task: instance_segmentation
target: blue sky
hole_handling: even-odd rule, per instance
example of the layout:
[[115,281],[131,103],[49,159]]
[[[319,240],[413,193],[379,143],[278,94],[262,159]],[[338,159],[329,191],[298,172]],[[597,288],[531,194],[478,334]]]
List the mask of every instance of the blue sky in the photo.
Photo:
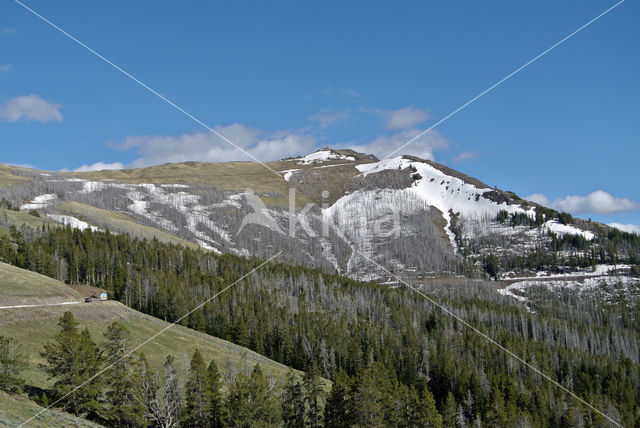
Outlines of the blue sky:
[[[54,2],[26,0],[26,4],[264,161],[308,152],[319,147],[353,147],[383,156],[582,25],[616,2],[591,0],[516,2],[499,1],[377,2],[178,2],[156,1],[122,2]],[[495,186],[535,198],[580,216],[610,223],[640,224],[638,173],[640,122],[640,56],[638,52],[640,4],[629,0],[401,152],[435,159]],[[5,0],[0,7],[0,162],[30,165],[47,170],[73,169],[94,164],[131,167],[186,160],[221,161],[246,157],[13,2]]]

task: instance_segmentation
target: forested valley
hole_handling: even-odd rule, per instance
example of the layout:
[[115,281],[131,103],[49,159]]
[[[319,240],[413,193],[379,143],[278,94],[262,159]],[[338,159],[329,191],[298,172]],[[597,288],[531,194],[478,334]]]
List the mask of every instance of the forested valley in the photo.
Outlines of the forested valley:
[[[254,413],[247,426],[323,426],[402,426],[399,421],[409,421],[405,426],[494,426],[498,427],[587,426],[610,426],[605,418],[561,390],[408,288],[359,282],[317,270],[276,263],[267,264],[181,321],[186,326],[233,342],[307,373],[301,385],[293,379],[279,387],[266,387],[258,368],[249,376],[240,375],[228,384],[214,387],[204,368],[208,363],[193,356],[191,377],[184,387],[180,423],[187,426],[234,426],[233,417],[223,417],[214,422],[208,415],[204,425],[189,422],[189,388],[201,378],[207,397],[216,395],[227,409],[251,396],[251,391],[268,391],[265,406],[276,410]],[[452,279],[424,287],[425,293],[580,397],[625,426],[640,425],[640,326],[638,306],[592,301],[574,306],[540,304],[534,311],[496,293],[492,282]],[[0,236],[0,260],[72,284],[88,284],[106,289],[115,298],[136,310],[173,322],[262,263],[260,259],[249,259],[113,234],[60,228],[38,231],[13,228],[8,235]],[[319,391],[314,386],[319,376],[335,381],[330,392]],[[146,425],[162,426],[151,417],[141,416]],[[144,364],[142,355],[137,356],[136,371]],[[90,408],[81,413],[98,419]],[[51,391],[50,400],[60,396],[61,391]]]

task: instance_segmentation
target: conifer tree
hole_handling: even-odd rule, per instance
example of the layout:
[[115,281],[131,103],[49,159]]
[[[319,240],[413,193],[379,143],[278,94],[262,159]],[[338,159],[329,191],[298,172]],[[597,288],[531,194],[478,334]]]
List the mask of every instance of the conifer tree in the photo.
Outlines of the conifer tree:
[[429,428],[441,428],[443,425],[442,418],[437,409],[435,400],[432,393],[425,387],[420,395],[420,401],[418,407],[420,414],[420,419],[424,427]]
[[306,421],[311,428],[315,428],[319,427],[322,414],[322,410],[320,407],[320,402],[324,394],[322,383],[320,376],[320,370],[315,360],[313,360],[308,366],[303,378],[304,401],[306,404],[307,409],[306,416]]
[[255,401],[255,407],[254,405],[256,425],[273,425],[278,423],[281,419],[280,408],[280,404],[276,396],[273,392],[273,385],[270,386],[269,382],[263,375],[260,365],[256,364],[250,376],[250,389],[252,392],[250,398]]
[[133,426],[142,426],[146,425],[145,412],[145,407],[141,404],[139,399],[143,394],[140,389],[141,383],[139,377],[140,371],[137,366],[137,362],[130,353],[130,331],[116,320],[105,331],[107,362],[111,367],[103,374],[107,384],[104,409],[100,412],[109,425],[126,427]]
[[235,343],[243,347],[248,347],[250,343],[248,330],[245,323],[244,317],[239,313],[235,326],[234,331]]
[[455,399],[451,391],[449,391],[442,412],[443,425],[446,427],[455,427],[457,423],[457,407]]
[[258,363],[254,368],[250,376],[240,373],[230,387],[227,399],[229,415],[229,426],[247,428],[257,426],[267,426],[276,425],[281,421],[280,406],[276,396],[271,392],[267,378],[266,380]]
[[185,422],[188,427],[199,428],[205,428],[210,426],[212,417],[212,411],[211,407],[212,401],[212,390],[206,365],[198,349],[196,349],[191,360],[188,380],[186,386],[186,399]]
[[287,378],[287,384],[286,384],[282,400],[282,417],[285,428],[304,428],[305,405],[301,386],[294,372],[290,368]]
[[14,339],[0,336],[0,390],[11,392],[18,391],[24,382],[19,376],[20,372],[26,367],[24,356],[21,351],[20,346]]
[[351,379],[343,369],[339,369],[337,373],[330,393],[325,406],[325,426],[329,427],[344,428],[351,426],[351,415],[349,411],[349,406],[351,387]]
[[584,423],[580,412],[578,408],[571,402],[567,407],[565,412],[561,417],[560,422],[560,426],[564,428],[574,428],[583,427]]
[[354,427],[380,427],[384,426],[384,410],[382,406],[383,395],[370,369],[366,369],[359,372],[354,383],[353,390],[351,397],[349,410],[353,417],[352,422]]
[[103,357],[102,352],[92,338],[88,328],[85,327],[80,334],[78,348],[78,359],[81,363],[82,369],[85,374],[86,380],[82,388],[84,393],[82,408],[84,413],[86,413],[88,418],[95,419],[100,408],[99,399],[100,392],[104,385],[104,379],[96,377],[89,381],[93,377],[97,375],[103,362]]
[[207,369],[207,371],[211,388],[211,424],[212,428],[220,428],[224,426],[225,416],[225,411],[222,393],[222,383],[220,374],[214,360],[211,361]]
[[54,396],[60,400],[63,410],[78,415],[91,413],[96,410],[97,398],[101,388],[101,378],[86,382],[98,372],[103,357],[86,328],[82,333],[78,333],[78,324],[71,312],[66,311],[58,321],[59,331],[56,335],[53,343],[45,343],[41,355],[46,361],[43,367],[50,379],[56,379],[53,385]]
[[390,395],[397,396],[401,399],[401,411],[396,415],[396,419],[393,423],[394,426],[407,428],[412,427],[442,428],[442,420],[436,408],[434,399],[430,392],[425,389],[420,395],[413,386],[407,387],[401,384],[396,386],[395,391]]
[[506,425],[509,420],[507,412],[502,394],[498,388],[493,392],[493,397],[491,407],[487,413],[485,420],[485,425],[488,427],[501,427]]

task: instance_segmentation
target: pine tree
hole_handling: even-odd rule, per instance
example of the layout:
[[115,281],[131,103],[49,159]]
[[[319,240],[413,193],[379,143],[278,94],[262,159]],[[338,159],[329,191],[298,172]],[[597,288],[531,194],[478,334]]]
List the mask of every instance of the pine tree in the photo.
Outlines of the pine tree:
[[324,394],[319,367],[314,359],[309,365],[303,377],[304,400],[306,404],[307,408],[306,420],[311,428],[316,428],[320,426],[320,421],[322,414],[322,410],[320,407],[320,402]]
[[420,396],[420,402],[418,406],[420,410],[421,420],[424,427],[429,428],[441,428],[443,425],[442,418],[438,411],[436,407],[436,403],[433,394],[426,388],[424,388]]
[[222,393],[222,383],[220,374],[214,360],[211,360],[207,370],[211,389],[211,424],[212,428],[220,428],[224,426],[225,416],[225,411]]
[[337,373],[330,393],[325,406],[325,426],[329,427],[344,428],[351,426],[351,416],[349,412],[349,404],[351,388],[351,380],[347,374],[343,369],[339,369]]
[[568,405],[565,411],[560,420],[560,426],[564,428],[574,428],[583,427],[584,424],[580,410],[572,403]]
[[78,348],[78,360],[79,360],[88,382],[83,387],[84,394],[82,408],[84,413],[86,413],[88,418],[95,419],[100,408],[98,400],[100,391],[103,387],[104,383],[104,378],[100,379],[97,377],[89,381],[93,376],[97,375],[102,364],[103,360],[102,352],[92,338],[89,331],[86,327],[80,334]]
[[186,403],[185,422],[187,427],[202,428],[210,427],[212,416],[212,390],[206,365],[198,349],[196,349],[191,360],[188,380],[186,386]]
[[90,378],[98,372],[102,359],[101,353],[86,328],[81,335],[78,331],[78,324],[71,312],[67,311],[59,320],[58,325],[61,329],[56,335],[53,343],[45,343],[41,355],[46,361],[43,368],[50,378],[56,379],[53,385],[53,396],[60,400],[63,410],[78,415],[91,413],[95,411],[97,398],[101,388],[100,382],[104,379],[98,378],[88,382]]
[[20,372],[26,367],[24,356],[21,351],[20,346],[14,339],[0,336],[0,390],[11,392],[18,391],[24,382],[19,376]]
[[145,412],[145,407],[140,403],[139,399],[143,394],[140,390],[141,381],[138,377],[140,371],[137,366],[138,365],[130,353],[130,332],[119,321],[114,321],[105,332],[107,361],[110,367],[104,374],[107,384],[104,407],[101,413],[109,425],[122,427],[137,426],[142,426],[146,425]]
[[353,416],[352,422],[355,427],[384,427],[384,410],[382,404],[383,394],[372,373],[371,369],[366,369],[360,371],[356,377],[350,403],[350,412]]
[[449,392],[445,403],[442,412],[443,425],[446,427],[456,427],[457,421],[457,407],[455,399],[452,393]]
[[267,426],[276,425],[281,421],[280,406],[276,396],[271,392],[268,382],[264,377],[258,363],[249,377],[242,373],[240,373],[230,387],[227,399],[229,415],[229,426],[246,428],[258,426]]
[[277,424],[281,421],[280,404],[270,385],[268,380],[263,375],[260,365],[256,364],[250,376],[252,396],[249,397],[255,401],[254,411],[255,419],[257,425],[272,425]]
[[[395,392],[391,395],[399,395],[402,401],[402,406],[401,411],[396,417],[399,419],[392,425],[407,428],[413,427],[442,428],[442,420],[436,408],[435,401],[432,395],[426,388],[420,395],[413,386],[407,387],[404,385],[398,385]],[[402,394],[398,393],[402,390]]]
[[248,330],[245,323],[244,317],[239,313],[235,326],[234,331],[235,343],[243,347],[249,347],[250,343]]
[[507,412],[501,392],[497,387],[493,393],[491,407],[487,413],[485,420],[485,425],[488,427],[497,427],[495,428],[506,426],[509,420]]
[[287,384],[286,384],[282,400],[282,417],[285,428],[304,428],[305,405],[301,386],[294,372],[290,368],[287,378]]

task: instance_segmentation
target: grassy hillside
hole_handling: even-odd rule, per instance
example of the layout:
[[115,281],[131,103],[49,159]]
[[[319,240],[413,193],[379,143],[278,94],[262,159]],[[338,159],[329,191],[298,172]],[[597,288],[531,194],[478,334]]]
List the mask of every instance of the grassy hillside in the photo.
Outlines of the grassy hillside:
[[[0,262],[0,306],[32,304],[44,304],[74,301],[80,301],[80,296],[74,290],[64,284],[43,275],[17,268],[7,264]],[[0,317],[4,316],[0,312]]]
[[[111,321],[118,320],[132,332],[132,347],[136,346],[166,327],[169,323],[138,312],[114,301],[88,303],[66,306],[56,306],[0,310],[0,335],[14,338],[22,344],[23,350],[28,357],[28,367],[23,376],[29,384],[42,388],[47,387],[52,383],[38,367],[43,361],[39,354],[44,342],[52,341],[57,331],[57,320],[66,311],[71,311],[79,322],[82,329],[87,326],[96,342],[103,343],[103,334]],[[180,326],[174,326],[141,348],[139,352],[145,353],[153,369],[159,372],[167,354],[172,353],[176,358],[176,367],[179,374],[184,376],[192,354],[197,347],[207,361],[214,359],[224,377],[240,371],[250,371],[256,363],[260,363],[265,375],[283,381],[289,368],[247,349],[217,338]],[[0,301],[4,302],[19,296],[24,301],[39,303],[44,298],[80,298],[71,287],[46,277],[0,263]]]
[[[10,395],[0,391],[0,426],[7,427],[16,427],[37,413],[42,409],[38,404],[24,397],[15,395]],[[55,410],[50,410],[43,413],[29,422],[28,427],[33,428],[72,427],[98,427],[101,426],[83,419],[78,418],[66,413],[59,412]]]
[[[257,192],[278,192],[285,198],[288,193],[287,182],[280,176],[270,171],[262,165],[254,162],[236,162],[214,163],[187,162],[176,164],[168,164],[139,169],[119,170],[108,170],[102,171],[70,174],[75,177],[98,180],[111,179],[120,180],[131,183],[152,183],[156,184],[173,183],[208,185],[215,184],[225,189],[236,191],[243,191],[250,187]],[[269,166],[277,171],[278,163],[269,162]]]
[[5,187],[17,184],[23,183],[29,180],[28,178],[17,175],[12,172],[15,171],[32,171],[27,169],[19,167],[16,167],[4,164],[0,164],[0,187]]

